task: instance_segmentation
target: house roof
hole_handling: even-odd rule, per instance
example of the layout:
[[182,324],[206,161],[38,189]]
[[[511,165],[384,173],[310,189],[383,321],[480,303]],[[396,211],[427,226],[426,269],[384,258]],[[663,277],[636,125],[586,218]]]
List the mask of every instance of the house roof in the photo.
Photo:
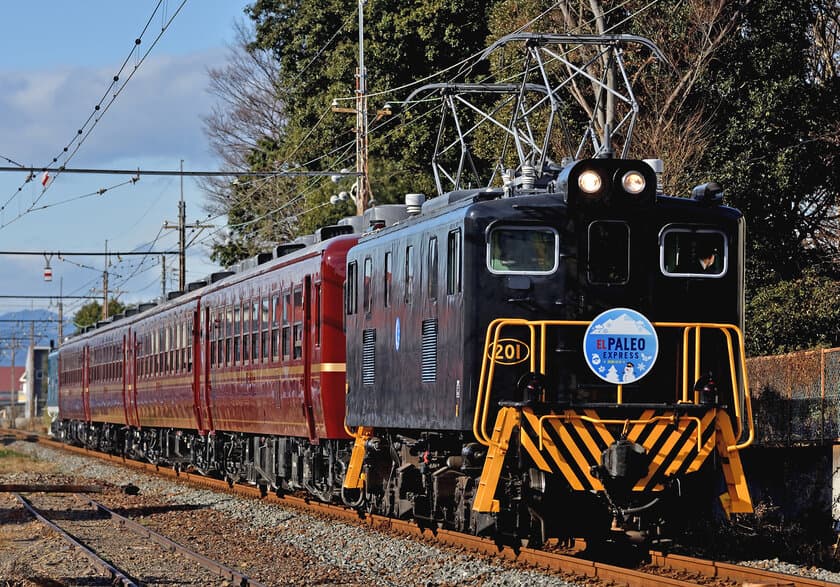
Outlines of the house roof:
[[[0,390],[4,391],[8,391],[11,389],[17,389],[19,386],[19,382],[25,371],[25,366],[14,366],[14,375],[12,375],[12,366],[0,366]],[[14,382],[12,385],[12,377],[14,377]]]

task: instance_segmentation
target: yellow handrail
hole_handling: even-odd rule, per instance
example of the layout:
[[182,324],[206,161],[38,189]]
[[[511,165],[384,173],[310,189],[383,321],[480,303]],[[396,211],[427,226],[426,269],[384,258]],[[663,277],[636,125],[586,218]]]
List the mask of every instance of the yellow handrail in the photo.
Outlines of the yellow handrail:
[[[743,437],[745,418],[748,426],[748,437],[744,442],[727,447],[729,451],[745,448],[754,441],[754,429],[746,366],[743,332],[736,325],[722,323],[655,322],[654,328],[683,328],[682,373],[682,403],[696,403],[699,399],[695,396],[692,402],[689,398],[689,334],[694,332],[694,381],[700,378],[701,340],[701,330],[719,330],[726,340],[737,432],[735,439]],[[496,363],[496,348],[500,342],[502,329],[512,327],[528,327],[530,335],[529,348],[530,370],[544,375],[546,370],[546,336],[548,327],[581,327],[590,325],[592,321],[566,320],[529,320],[513,318],[496,318],[488,325],[483,353],[482,365],[476,399],[476,407],[473,424],[473,431],[478,442],[491,446],[491,436],[488,432],[488,419],[491,403],[491,392]],[[733,331],[737,335],[740,369],[736,368],[735,353],[732,338]],[[618,383],[617,392],[618,403],[622,402],[622,386]],[[539,362],[534,351],[538,348]],[[742,401],[746,409],[743,414]]]

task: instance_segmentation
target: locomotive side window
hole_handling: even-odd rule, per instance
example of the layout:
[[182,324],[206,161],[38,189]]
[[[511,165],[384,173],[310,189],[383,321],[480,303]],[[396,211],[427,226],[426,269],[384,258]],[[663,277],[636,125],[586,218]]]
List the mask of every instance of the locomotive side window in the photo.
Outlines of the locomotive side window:
[[386,251],[384,259],[384,307],[390,307],[391,301],[392,266],[392,251]]
[[413,295],[414,271],[413,244],[406,247],[404,279],[404,301],[407,305],[412,303]]
[[428,257],[427,261],[428,265],[428,295],[429,299],[434,300],[437,298],[438,284],[438,254],[437,237],[431,237],[429,241],[428,252]]
[[728,256],[728,243],[725,235],[721,232],[713,229],[709,229],[665,227],[660,236],[660,268],[666,276],[687,277],[716,278],[723,276],[727,272]]
[[590,283],[605,285],[617,285],[626,284],[629,279],[629,254],[630,232],[629,226],[624,221],[594,221],[589,226],[588,231],[587,254],[587,275]]
[[357,286],[357,275],[358,271],[357,262],[354,261],[348,264],[346,284],[346,314],[351,315],[356,313],[357,295],[356,296]]
[[372,289],[372,261],[371,257],[365,257],[363,268],[363,309],[366,314],[370,313],[372,306],[372,300],[373,294]]
[[496,274],[551,274],[557,269],[559,261],[559,236],[555,229],[547,227],[506,226],[492,229],[488,237],[487,256],[487,265],[490,272]]
[[461,284],[461,232],[459,228],[448,233],[447,246],[447,294],[452,295],[461,292],[462,285]]

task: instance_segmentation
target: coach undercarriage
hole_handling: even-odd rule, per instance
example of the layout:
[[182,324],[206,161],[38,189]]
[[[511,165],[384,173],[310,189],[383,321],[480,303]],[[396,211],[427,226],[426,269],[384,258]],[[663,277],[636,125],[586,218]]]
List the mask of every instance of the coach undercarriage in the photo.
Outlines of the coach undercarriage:
[[325,441],[317,445],[311,444],[308,439],[223,432],[202,435],[188,430],[149,428],[140,429],[111,424],[90,424],[74,421],[60,421],[55,431],[56,436],[66,442],[163,466],[169,466],[181,471],[194,470],[204,475],[225,479],[231,484],[243,482],[259,486],[264,495],[270,491],[279,494],[297,491],[305,491],[321,501],[330,502],[340,499],[343,478],[352,445],[350,441]]

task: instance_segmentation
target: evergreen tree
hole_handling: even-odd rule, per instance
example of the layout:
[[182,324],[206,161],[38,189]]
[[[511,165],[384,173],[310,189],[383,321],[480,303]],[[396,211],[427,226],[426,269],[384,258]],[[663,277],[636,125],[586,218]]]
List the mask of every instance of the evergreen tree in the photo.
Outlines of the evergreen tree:
[[[93,325],[102,319],[102,306],[99,302],[93,301],[82,306],[75,314],[73,319],[73,323],[77,330],[81,330],[88,326]],[[108,303],[108,315],[111,316],[118,314],[124,311],[125,307],[122,303],[115,299],[111,298]]]

